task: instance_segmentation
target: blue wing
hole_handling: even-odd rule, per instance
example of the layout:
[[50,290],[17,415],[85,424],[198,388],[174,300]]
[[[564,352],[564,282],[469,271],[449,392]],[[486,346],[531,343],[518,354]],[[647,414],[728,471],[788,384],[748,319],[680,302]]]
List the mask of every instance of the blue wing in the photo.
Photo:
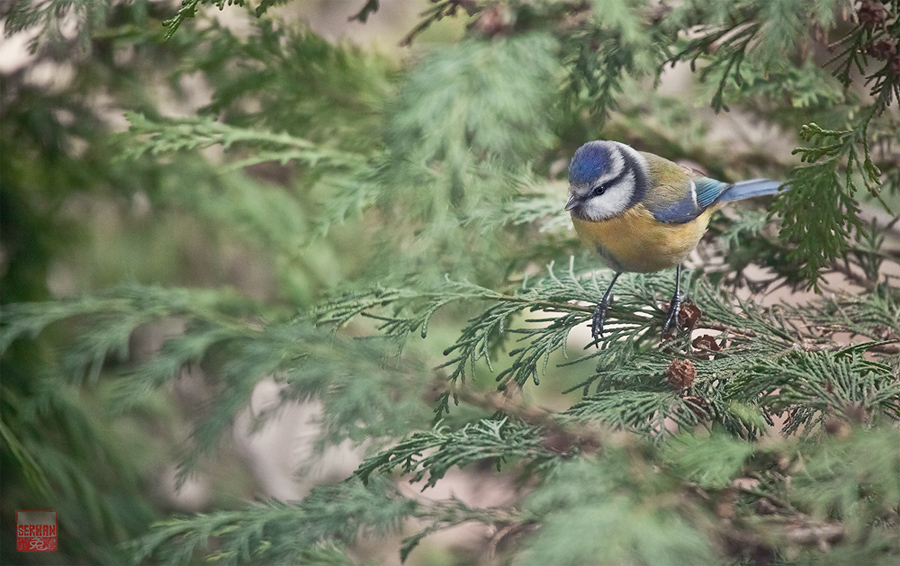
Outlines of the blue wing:
[[[781,182],[763,178],[743,181],[732,184],[725,183],[711,178],[698,176],[690,179],[685,189],[685,195],[676,201],[671,201],[661,205],[653,206],[650,210],[656,220],[671,223],[686,223],[692,221],[705,211],[709,206],[721,202],[729,202],[778,193],[783,186]],[[693,180],[693,187],[689,184]]]
[[714,179],[699,176],[688,179],[683,191],[684,195],[678,200],[669,202],[649,208],[655,219],[662,222],[682,224],[692,221],[700,215],[724,193],[729,189],[730,185]]
[[697,202],[699,207],[704,210],[719,199],[721,195],[727,193],[731,185],[708,177],[697,177],[692,180],[695,181]]

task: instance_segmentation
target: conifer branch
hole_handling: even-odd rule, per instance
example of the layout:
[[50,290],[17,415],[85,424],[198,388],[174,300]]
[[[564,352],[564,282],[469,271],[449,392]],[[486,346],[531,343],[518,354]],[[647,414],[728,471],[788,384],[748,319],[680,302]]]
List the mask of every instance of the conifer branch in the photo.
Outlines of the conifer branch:
[[391,448],[364,461],[353,474],[365,483],[377,472],[384,473],[397,469],[404,474],[411,474],[410,481],[417,482],[428,477],[422,489],[433,487],[451,467],[463,467],[476,461],[491,459],[495,461],[498,468],[505,462],[512,459],[526,459],[539,468],[550,466],[562,456],[542,446],[540,430],[533,426],[506,419],[496,420],[484,420],[469,424],[456,431],[451,431],[444,425],[438,424],[431,431],[415,433]]
[[284,132],[277,133],[264,130],[256,130],[228,125],[217,121],[212,116],[192,119],[170,119],[163,121],[153,121],[138,113],[127,113],[126,117],[131,124],[128,134],[128,142],[122,154],[123,159],[136,159],[146,153],[156,156],[163,154],[195,149],[203,149],[220,144],[226,150],[234,145],[255,148],[255,155],[228,164],[228,168],[237,169],[262,162],[273,161],[283,164],[296,159],[309,167],[340,168],[357,174],[367,167],[366,157],[360,155],[336,150]]
[[182,564],[190,562],[195,553],[209,556],[224,564],[242,564],[252,560],[282,563],[297,563],[303,556],[324,543],[343,546],[354,541],[361,534],[385,535],[396,531],[403,521],[416,515],[420,504],[403,496],[386,481],[378,480],[365,487],[353,480],[334,486],[317,488],[300,503],[270,502],[234,511],[223,511],[186,518],[171,519],[158,524],[152,533],[134,543],[133,558],[135,564],[152,557],[166,564]]

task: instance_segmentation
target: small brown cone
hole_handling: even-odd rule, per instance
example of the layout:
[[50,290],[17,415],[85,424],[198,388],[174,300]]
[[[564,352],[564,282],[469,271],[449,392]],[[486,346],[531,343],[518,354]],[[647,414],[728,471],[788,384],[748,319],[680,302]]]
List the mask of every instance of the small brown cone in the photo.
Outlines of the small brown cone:
[[693,363],[689,360],[673,359],[666,370],[665,374],[670,385],[676,389],[681,389],[689,387],[696,377],[696,370]]
[[697,324],[702,316],[702,312],[700,308],[694,304],[686,301],[682,306],[678,318],[678,323],[679,327],[692,330]]

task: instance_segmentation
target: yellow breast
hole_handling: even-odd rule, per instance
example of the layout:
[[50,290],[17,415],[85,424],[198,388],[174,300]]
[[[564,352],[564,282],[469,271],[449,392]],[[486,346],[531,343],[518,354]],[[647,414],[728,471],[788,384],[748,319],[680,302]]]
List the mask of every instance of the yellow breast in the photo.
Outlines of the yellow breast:
[[696,246],[706,230],[712,210],[708,209],[693,221],[683,224],[662,223],[654,219],[651,213],[642,205],[638,204],[619,215],[603,221],[595,222],[572,218],[575,229],[585,246],[597,252],[611,268],[617,271],[642,272],[652,272],[674,267],[682,263]]

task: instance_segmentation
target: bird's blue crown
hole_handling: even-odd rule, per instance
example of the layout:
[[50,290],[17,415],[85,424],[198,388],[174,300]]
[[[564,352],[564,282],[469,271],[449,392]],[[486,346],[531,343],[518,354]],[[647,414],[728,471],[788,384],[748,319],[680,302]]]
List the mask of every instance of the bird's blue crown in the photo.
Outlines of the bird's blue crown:
[[588,184],[600,176],[609,168],[611,160],[610,150],[602,142],[596,141],[585,144],[576,151],[570,164],[569,171],[569,183],[572,185],[579,185]]

